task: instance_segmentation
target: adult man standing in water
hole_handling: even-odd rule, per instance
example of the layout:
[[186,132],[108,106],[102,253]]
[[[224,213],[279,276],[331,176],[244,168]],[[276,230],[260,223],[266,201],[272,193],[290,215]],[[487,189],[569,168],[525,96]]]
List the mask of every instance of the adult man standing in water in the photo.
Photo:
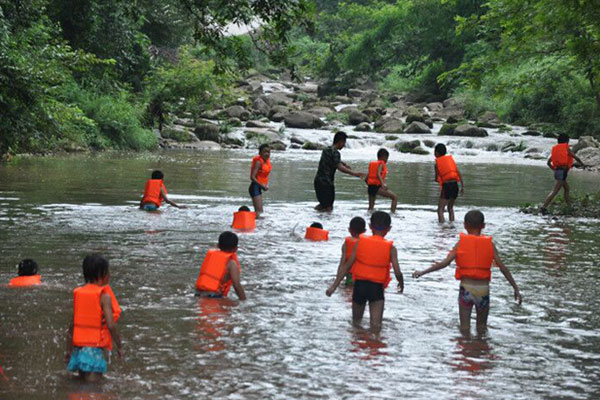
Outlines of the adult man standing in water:
[[319,204],[314,208],[318,211],[322,211],[326,212],[332,210],[335,197],[334,177],[336,170],[357,177],[364,178],[366,174],[353,171],[349,166],[341,161],[341,156],[339,151],[345,146],[347,138],[347,134],[340,131],[335,134],[333,141],[333,145],[323,150],[319,163],[318,170],[314,180],[314,188]]

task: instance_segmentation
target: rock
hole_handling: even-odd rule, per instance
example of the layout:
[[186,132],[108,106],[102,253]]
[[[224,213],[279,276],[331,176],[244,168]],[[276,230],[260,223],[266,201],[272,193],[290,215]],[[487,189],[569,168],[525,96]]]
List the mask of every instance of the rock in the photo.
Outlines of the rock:
[[425,125],[428,126],[431,130],[433,127],[433,121],[431,120],[432,119],[426,118],[424,122]]
[[429,110],[434,112],[439,111],[440,111],[444,108],[443,103],[437,102],[431,102],[433,103],[428,103],[426,106]]
[[279,114],[284,113],[282,114],[287,114],[290,110],[288,107],[280,105],[276,105],[272,107],[271,107],[267,115],[271,119],[275,114]]
[[317,92],[319,97],[323,97],[333,95],[340,95],[347,92],[347,87],[348,87],[346,83],[339,80],[329,80],[318,86]]
[[371,127],[369,123],[367,122],[361,122],[356,126],[354,130],[357,131],[369,132],[371,131]]
[[269,143],[269,147],[273,150],[280,151],[285,151],[287,147],[284,142],[277,140],[279,141],[276,141]]
[[217,150],[221,149],[221,145],[215,142],[211,141],[200,141],[195,143],[194,143],[192,148],[200,150]]
[[[383,115],[384,114],[380,114],[377,108],[367,108],[363,110],[362,113],[369,117],[369,119],[373,120],[377,118],[381,115]],[[385,114],[385,109],[382,109],[384,112]]]
[[512,142],[507,142],[499,149],[503,152],[516,152],[523,151],[524,149],[524,144],[521,142],[518,146],[516,143]]
[[423,123],[424,122],[413,121],[408,125],[404,131],[406,133],[431,133],[431,131],[428,126]]
[[592,147],[581,148],[577,153],[577,155],[586,166],[596,167],[600,166],[600,148]]
[[244,141],[238,138],[228,135],[222,135],[220,139],[220,143],[232,146],[237,146],[241,147],[244,145]]
[[415,107],[411,106],[404,113],[406,116],[406,122],[409,123],[416,121],[420,122],[424,122],[425,119],[421,111],[419,110]]
[[369,122],[369,117],[365,114],[357,110],[353,110],[349,115],[348,119],[350,124],[353,125],[357,125],[364,122]]
[[219,138],[220,127],[218,125],[210,123],[203,123],[196,126],[194,130],[194,133],[197,138],[202,141],[209,141],[218,142]]
[[318,84],[314,83],[307,82],[299,85],[293,85],[294,90],[296,91],[308,93],[317,93],[318,89]]
[[253,129],[245,131],[246,139],[250,140],[259,144],[268,143],[274,142],[280,140],[280,136],[278,132],[273,131],[269,129],[262,129],[256,128],[258,129]]
[[285,92],[273,92],[273,93],[259,97],[270,106],[272,107],[276,105],[290,105],[293,103],[293,99]]
[[435,146],[436,142],[431,140],[425,139],[427,140],[423,140],[423,144],[427,147],[432,148]]
[[494,143],[487,145],[486,150],[487,151],[498,151],[499,149],[498,145]]
[[542,155],[543,154],[535,153],[525,154],[524,158],[529,159],[540,160],[544,160],[548,158]]
[[525,151],[526,154],[536,153],[540,153],[540,149],[533,147],[529,147],[531,148],[527,148]]
[[[185,127],[177,125],[171,125],[163,128],[161,132],[161,136],[167,139],[171,139],[177,142],[189,142],[193,139],[190,138],[190,133]],[[217,139],[218,137],[218,130],[217,132]]]
[[398,139],[398,136],[392,135],[387,135],[386,134],[385,139],[389,141],[393,141]]
[[231,118],[226,121],[226,124],[231,127],[241,127],[242,125],[241,119],[233,117],[235,118]]
[[400,119],[394,118],[387,118],[379,125],[376,124],[376,131],[383,133],[403,133],[403,123]]
[[322,127],[324,123],[321,119],[314,115],[306,112],[300,111],[296,111],[285,115],[284,120],[287,127],[307,129],[314,129]]
[[334,110],[328,107],[320,106],[316,106],[307,110],[307,112],[308,112],[322,118],[326,117],[327,115],[335,112]]
[[457,126],[456,124],[446,123],[447,124],[443,124],[438,134],[440,136],[451,136],[454,134],[454,130]]
[[353,101],[350,97],[338,95],[339,96],[335,96],[334,100],[341,103],[342,104],[349,104],[353,102]]
[[257,113],[261,115],[267,116],[270,110],[270,106],[261,98],[259,97],[254,100],[252,104],[253,109],[256,110]]
[[323,145],[319,143],[310,142],[306,142],[302,145],[302,149],[307,150],[321,150],[325,149],[326,146]]
[[223,110],[207,110],[209,111],[205,111],[200,114],[200,117],[203,118],[211,120],[217,120],[221,118],[219,117],[223,112]]
[[543,132],[543,137],[546,138],[551,138],[555,139],[558,138],[558,134],[557,134],[553,132]]
[[305,143],[304,141],[296,136],[292,136],[290,139],[290,142],[293,144],[297,144],[301,146]]
[[443,107],[445,108],[450,107],[454,107],[458,105],[458,103],[455,98],[449,98],[443,101]]
[[371,93],[372,92],[353,88],[348,90],[348,96],[352,97],[359,98],[365,97]]
[[407,141],[403,141],[396,143],[395,147],[399,151],[403,153],[422,154],[428,154],[430,153],[426,150],[420,147],[420,141],[418,140],[414,140],[409,142]]
[[479,128],[470,124],[463,124],[458,126],[457,126],[452,134],[454,136],[478,137],[484,137],[488,136],[487,132],[484,128]]
[[455,124],[459,122],[459,120],[456,116],[450,115],[446,120],[447,123],[450,124]]
[[600,143],[596,139],[591,136],[582,136],[575,145],[571,146],[571,148],[574,153],[578,153],[581,150],[587,148],[600,148]]
[[229,107],[224,110],[225,114],[230,118],[237,118],[244,121],[248,120],[250,117],[250,113],[243,107],[239,105],[235,105]]
[[479,122],[496,124],[500,124],[500,121],[498,116],[495,112],[489,111],[485,111],[482,115],[478,117],[477,121]]
[[249,128],[270,128],[270,125],[267,123],[261,121],[255,120],[251,120],[246,123],[246,127]]
[[179,125],[190,128],[194,128],[195,126],[193,119],[189,118],[176,118],[173,122],[174,125]]
[[541,132],[533,130],[529,130],[524,132],[523,131],[522,135],[527,136],[541,136]]

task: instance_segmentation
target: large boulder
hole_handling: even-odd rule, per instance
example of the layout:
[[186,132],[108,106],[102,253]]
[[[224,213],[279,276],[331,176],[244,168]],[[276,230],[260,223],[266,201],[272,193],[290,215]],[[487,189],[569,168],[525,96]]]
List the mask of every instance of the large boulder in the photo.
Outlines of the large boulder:
[[220,116],[224,114],[222,110],[209,110],[201,112],[200,117],[203,118],[211,120],[215,120],[220,119]]
[[353,110],[349,115],[348,120],[351,125],[357,125],[364,122],[369,122],[369,117],[365,114],[357,110]]
[[328,107],[320,106],[316,106],[306,110],[306,111],[321,118],[323,118],[327,116],[327,115],[335,112],[334,110]]
[[306,142],[302,145],[302,149],[307,150],[322,150],[326,148],[326,146],[322,144],[318,143],[310,142]]
[[431,102],[433,103],[429,103],[425,106],[427,107],[429,111],[434,112],[440,111],[444,108],[443,103],[439,102]]
[[245,134],[247,140],[254,142],[258,144],[269,143],[275,142],[280,140],[280,136],[279,133],[269,129],[255,128],[257,129],[250,129],[246,130]]
[[524,132],[523,131],[522,135],[527,136],[540,136],[543,134],[539,131],[533,130],[528,130]]
[[275,122],[279,122],[283,121],[285,116],[289,113],[289,108],[285,106],[279,105],[274,105],[269,111],[268,116],[270,120]]
[[431,133],[431,131],[429,127],[424,123],[423,122],[413,121],[405,128],[404,132],[407,133],[416,133],[420,134]]
[[[189,131],[185,127],[177,125],[170,125],[172,126],[167,126],[162,129],[161,134],[162,138],[171,139],[177,142],[186,142],[197,141],[197,138]],[[217,132],[217,140],[218,138],[218,130]]]
[[473,125],[469,124],[464,124],[457,126],[454,130],[452,134],[454,136],[479,137],[484,137],[488,136],[487,132],[485,129],[477,127]]
[[586,166],[596,167],[600,167],[600,148],[594,147],[585,147],[587,148],[580,149],[577,153],[577,155]]
[[290,105],[293,103],[293,99],[289,95],[288,93],[282,92],[273,92],[273,93],[259,97],[264,101],[270,106],[281,105]]
[[414,121],[423,122],[425,121],[425,118],[420,110],[415,107],[411,106],[412,107],[407,108],[404,113],[406,116],[406,123],[410,123]]
[[314,129],[322,127],[324,123],[321,119],[314,115],[310,113],[301,111],[296,111],[285,115],[284,120],[286,126],[291,128]]
[[486,111],[476,119],[478,122],[496,124],[500,124],[500,121],[498,115],[494,112],[490,111]]
[[376,124],[376,131],[383,133],[403,133],[403,123],[400,119],[394,118],[387,118],[380,124]]
[[360,131],[367,132],[371,131],[371,128],[369,123],[367,122],[361,122],[356,126],[354,130],[356,131]]
[[251,120],[246,123],[246,127],[249,128],[269,128],[270,126],[269,124],[258,120]]
[[355,98],[360,98],[365,97],[371,93],[370,91],[359,89],[353,88],[348,90],[348,96]]
[[208,141],[219,142],[219,137],[220,128],[218,125],[210,123],[203,123],[196,126],[194,130],[194,133],[197,138],[202,141]]
[[285,151],[287,147],[282,141],[279,140],[269,143],[269,147],[273,150],[278,151]]
[[414,140],[412,141],[402,141],[398,142],[395,146],[397,150],[403,153],[420,154],[424,155],[430,153],[426,150],[420,146],[420,140]]
[[239,105],[235,105],[227,108],[224,111],[229,118],[237,118],[244,121],[248,120],[250,117],[250,113],[243,107]]
[[267,116],[269,112],[270,108],[270,107],[263,99],[259,97],[260,98],[256,98],[252,104],[253,109],[259,114],[262,115]]
[[592,148],[600,148],[600,143],[596,139],[591,136],[584,136],[580,137],[577,143],[571,147],[573,151],[573,152],[578,153],[580,150],[591,147]]
[[443,136],[452,136],[454,133],[454,129],[458,126],[455,124],[450,123],[446,123],[444,124],[443,124],[438,133],[438,135]]

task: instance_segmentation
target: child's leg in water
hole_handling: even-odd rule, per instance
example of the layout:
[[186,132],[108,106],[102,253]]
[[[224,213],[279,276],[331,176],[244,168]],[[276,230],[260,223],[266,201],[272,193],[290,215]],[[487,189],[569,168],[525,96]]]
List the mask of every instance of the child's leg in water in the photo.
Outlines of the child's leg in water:
[[459,304],[459,312],[460,328],[461,332],[469,331],[470,329],[470,321],[473,305],[466,306],[461,304]]
[[476,325],[477,333],[481,335],[485,333],[487,329],[487,321],[489,313],[489,305],[488,307],[476,308]]
[[369,195],[368,198],[368,210],[373,210],[374,208],[376,197],[376,196]]
[[90,372],[85,372],[80,370],[79,373],[79,378],[88,383],[98,382],[102,377],[102,373]]
[[356,326],[360,325],[361,322],[364,314],[366,304],[360,304],[353,302],[352,305],[352,314],[353,324]]
[[384,300],[378,300],[380,301],[369,302],[370,320],[370,326],[372,333],[376,333],[380,332],[382,324],[382,319],[384,307]]
[[449,221],[452,222],[455,220],[454,210],[453,208],[455,200],[456,199],[449,199],[447,204],[449,216]]
[[438,222],[442,223],[443,221],[444,223],[444,210],[446,206],[447,202],[447,200],[442,197],[440,197],[438,204],[437,215],[438,213]]

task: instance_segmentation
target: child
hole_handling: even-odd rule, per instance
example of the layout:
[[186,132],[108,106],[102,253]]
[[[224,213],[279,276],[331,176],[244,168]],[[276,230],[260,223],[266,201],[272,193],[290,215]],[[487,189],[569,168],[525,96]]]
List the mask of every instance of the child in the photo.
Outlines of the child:
[[388,170],[386,165],[389,157],[389,153],[386,149],[382,148],[377,153],[377,161],[370,162],[368,170],[368,174],[366,180],[368,187],[368,210],[373,210],[374,208],[376,197],[378,195],[392,199],[391,212],[395,214],[397,202],[397,195],[390,191],[385,184],[385,180]]
[[558,144],[554,146],[551,151],[551,156],[547,162],[548,167],[554,170],[555,185],[553,189],[548,195],[540,210],[542,214],[547,214],[547,208],[562,187],[566,204],[570,204],[569,190],[570,190],[569,186],[566,180],[569,169],[573,166],[573,159],[583,166],[583,162],[573,153],[569,147],[569,137],[565,134],[560,134],[558,138]]
[[41,275],[38,274],[38,264],[34,260],[30,259],[23,259],[18,265],[18,276],[10,280],[9,285],[11,287],[24,287],[37,285],[41,285]]
[[437,212],[438,214],[438,222],[444,223],[444,210],[447,204],[448,208],[449,219],[452,223],[455,218],[453,206],[458,194],[458,181],[461,185],[460,194],[464,194],[464,182],[452,156],[446,154],[447,150],[444,144],[440,143],[435,146],[434,153],[436,159],[436,163],[434,168],[435,172],[435,179],[440,185],[441,189]]
[[248,190],[253,203],[254,208],[257,215],[263,212],[262,191],[266,191],[270,188],[268,187],[269,175],[272,168],[270,160],[270,154],[271,150],[268,144],[262,144],[259,148],[259,155],[253,157],[251,165],[251,172],[250,177],[251,183]]
[[329,231],[323,229],[323,225],[317,222],[313,222],[306,230],[305,239],[312,241],[328,241],[328,235]]
[[108,283],[110,278],[108,261],[99,254],[92,254],[85,257],[83,264],[83,273],[86,284],[73,290],[74,305],[73,322],[70,326],[68,334],[65,360],[68,364],[68,370],[74,372],[78,371],[80,378],[88,382],[98,381],[107,370],[106,353],[112,350],[112,340],[118,345],[117,353],[118,357],[122,358],[122,343],[116,327],[116,322],[120,316],[121,310],[115,297]]
[[241,268],[237,257],[238,243],[238,238],[236,234],[227,231],[220,234],[218,241],[219,250],[214,249],[208,251],[202,264],[196,283],[196,296],[216,298],[227,297],[230,287],[233,285],[235,292],[240,300],[247,300],[244,289],[240,282]]
[[178,208],[185,208],[185,206],[181,206],[172,201],[167,198],[167,191],[163,181],[164,174],[160,171],[156,170],[152,172],[151,179],[147,180],[144,191],[143,197],[140,203],[140,209],[147,211],[156,211],[162,204],[163,199],[167,203]]
[[465,332],[470,329],[470,319],[473,305],[475,305],[476,311],[477,331],[482,334],[486,329],[489,310],[489,282],[491,278],[491,267],[493,263],[497,265],[504,276],[514,289],[514,299],[521,305],[522,299],[518,287],[509,271],[500,258],[491,237],[481,235],[481,231],[485,226],[483,213],[478,210],[471,210],[465,215],[464,226],[468,234],[461,233],[459,242],[443,261],[435,263],[429,268],[423,271],[415,271],[412,277],[417,278],[423,275],[444,268],[456,259],[456,279],[461,281],[459,289],[459,315],[461,331]]
[[[346,237],[341,249],[342,254],[338,268],[338,274],[339,274],[345,263],[350,257],[355,246],[360,236],[366,231],[365,227],[366,223],[362,217],[354,217],[350,222],[348,230],[351,236]],[[347,272],[346,277],[345,285],[349,286],[353,284],[352,275]]]
[[350,257],[339,271],[332,286],[326,290],[326,295],[331,296],[347,273],[351,271],[354,282],[354,287],[352,301],[353,324],[357,325],[361,322],[364,312],[366,303],[369,302],[370,322],[371,330],[376,333],[380,331],[384,307],[384,290],[391,280],[390,275],[390,263],[392,266],[402,294],[404,288],[403,277],[398,264],[397,251],[392,242],[384,239],[391,228],[391,217],[385,212],[377,211],[372,214],[369,226],[372,232],[373,236],[361,236],[353,250]]
[[250,211],[250,209],[246,206],[241,206],[238,211],[234,213],[234,217],[232,225],[232,229],[243,231],[251,231],[255,229],[256,225],[256,213]]

